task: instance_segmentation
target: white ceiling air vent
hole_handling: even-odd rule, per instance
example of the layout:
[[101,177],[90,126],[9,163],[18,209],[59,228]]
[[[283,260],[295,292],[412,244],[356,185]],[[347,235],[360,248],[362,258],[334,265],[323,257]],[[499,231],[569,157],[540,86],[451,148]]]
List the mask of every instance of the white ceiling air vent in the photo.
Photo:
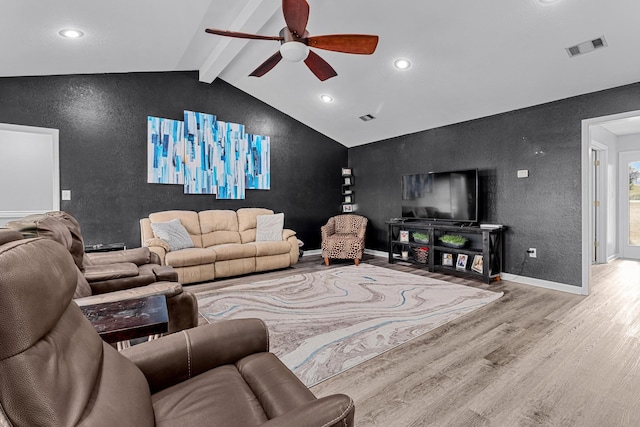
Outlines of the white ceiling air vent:
[[359,118],[364,121],[366,122],[372,120],[376,118],[374,116],[370,114],[365,114],[367,115],[360,116]]
[[590,52],[602,48],[607,47],[607,43],[603,35],[595,39],[584,42],[577,45],[566,48],[566,50],[570,57],[575,57],[575,56]]

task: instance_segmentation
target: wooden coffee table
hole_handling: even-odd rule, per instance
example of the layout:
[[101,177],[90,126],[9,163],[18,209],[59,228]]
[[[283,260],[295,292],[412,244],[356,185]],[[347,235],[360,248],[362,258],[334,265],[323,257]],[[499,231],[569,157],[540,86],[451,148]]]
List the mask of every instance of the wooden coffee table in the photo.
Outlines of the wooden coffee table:
[[90,321],[102,339],[108,343],[115,343],[141,337],[164,333],[168,332],[168,316],[165,295],[155,295],[147,297],[90,305],[81,307],[82,312]]

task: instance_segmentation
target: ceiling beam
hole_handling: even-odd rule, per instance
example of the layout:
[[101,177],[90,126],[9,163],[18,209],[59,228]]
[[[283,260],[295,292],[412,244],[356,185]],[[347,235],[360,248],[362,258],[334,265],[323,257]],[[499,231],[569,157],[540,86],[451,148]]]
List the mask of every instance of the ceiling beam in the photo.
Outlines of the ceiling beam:
[[[216,45],[199,70],[199,79],[201,82],[212,83],[244,48],[249,40],[226,37],[220,37],[220,41]],[[281,5],[279,1],[273,0],[249,0],[245,6],[227,30],[250,33],[258,33],[263,26],[273,17],[275,13],[280,12]]]

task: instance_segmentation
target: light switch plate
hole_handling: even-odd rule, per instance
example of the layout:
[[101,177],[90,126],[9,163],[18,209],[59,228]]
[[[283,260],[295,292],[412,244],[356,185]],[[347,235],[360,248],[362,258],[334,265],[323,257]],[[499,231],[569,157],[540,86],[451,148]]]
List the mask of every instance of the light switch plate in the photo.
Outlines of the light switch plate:
[[518,170],[517,173],[517,177],[520,178],[528,178],[529,176],[529,171],[527,170]]
[[62,190],[61,193],[61,198],[63,201],[67,201],[71,200],[71,190]]

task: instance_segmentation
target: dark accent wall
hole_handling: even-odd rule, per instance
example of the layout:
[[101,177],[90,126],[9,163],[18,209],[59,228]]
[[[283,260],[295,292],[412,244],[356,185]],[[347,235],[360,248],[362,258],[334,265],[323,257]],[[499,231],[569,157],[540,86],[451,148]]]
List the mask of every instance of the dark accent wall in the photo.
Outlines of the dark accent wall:
[[[480,221],[506,225],[504,272],[577,286],[581,286],[581,120],[640,109],[640,84],[634,84],[413,134],[349,149],[349,165],[356,177],[357,211],[370,219],[366,247],[387,251],[387,227],[385,223],[390,217],[401,217],[401,175],[410,173],[478,168],[480,177]],[[528,169],[531,177],[519,180],[516,175],[518,169]],[[525,251],[530,247],[538,248],[537,259],[529,258]]]
[[[187,210],[232,209],[243,207],[263,207],[285,213],[285,227],[295,229],[307,248],[318,248],[320,244],[320,228],[329,217],[337,213],[341,202],[340,189],[340,168],[347,164],[347,148],[219,79],[209,84],[199,82],[197,72],[173,72],[169,73],[142,73],[0,78],[0,122],[60,129],[60,148],[61,188],[72,190],[72,201],[61,201],[61,209],[70,212],[79,220],[87,243],[125,242],[130,248],[140,246],[139,219],[152,212],[173,209]],[[213,195],[184,195],[182,186],[151,184],[146,183],[147,165],[147,116],[182,119],[184,109],[215,114],[219,120],[244,124],[247,132],[271,137],[271,191],[248,190],[245,200],[230,201],[218,200]]]

